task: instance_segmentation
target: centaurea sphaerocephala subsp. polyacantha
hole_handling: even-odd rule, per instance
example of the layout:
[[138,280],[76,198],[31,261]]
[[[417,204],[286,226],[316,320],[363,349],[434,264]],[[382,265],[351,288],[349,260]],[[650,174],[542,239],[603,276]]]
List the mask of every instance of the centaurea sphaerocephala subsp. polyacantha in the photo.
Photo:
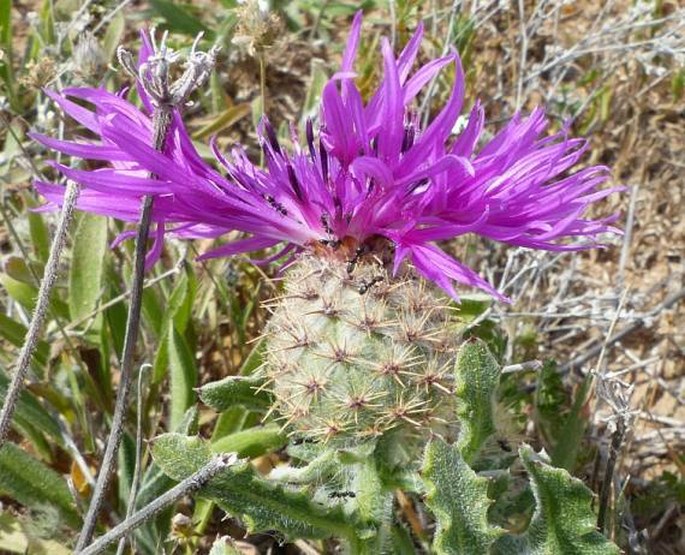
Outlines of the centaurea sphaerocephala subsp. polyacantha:
[[[517,246],[557,251],[582,249],[595,245],[599,234],[617,231],[610,225],[618,216],[595,220],[582,218],[589,206],[620,188],[598,189],[610,176],[606,167],[594,166],[571,172],[589,147],[584,139],[567,137],[566,130],[546,137],[547,118],[541,108],[524,117],[517,114],[490,140],[483,142],[484,110],[476,100],[463,131],[453,138],[453,130],[463,108],[465,79],[456,51],[413,70],[422,37],[421,26],[396,58],[387,39],[382,39],[383,79],[375,92],[366,103],[355,83],[354,61],[360,41],[361,14],[356,14],[340,69],[323,88],[318,132],[310,121],[306,128],[306,140],[286,152],[265,117],[258,132],[265,159],[264,169],[251,162],[239,144],[227,158],[212,144],[217,159],[224,168],[226,176],[204,162],[197,153],[176,111],[171,138],[164,153],[150,147],[151,124],[148,106],[140,110],[119,96],[100,89],[68,89],[62,96],[50,93],[61,108],[99,138],[93,142],[70,142],[38,137],[46,146],[73,156],[110,162],[108,167],[90,171],[58,166],[65,176],[83,185],[79,208],[132,222],[137,218],[141,196],[155,195],[153,216],[159,235],[153,256],[158,254],[164,229],[184,237],[218,237],[237,230],[249,235],[217,248],[204,256],[227,256],[280,246],[274,258],[331,245],[352,245],[352,251],[384,240],[392,246],[394,271],[409,260],[417,272],[455,297],[454,281],[480,288],[500,299],[505,297],[479,275],[441,249],[436,243],[471,233]],[[437,115],[423,128],[411,107],[418,93],[441,71],[452,64],[456,75],[450,97]],[[61,203],[63,188],[38,182],[37,188],[50,202]],[[66,99],[71,96],[93,105],[91,111]]]

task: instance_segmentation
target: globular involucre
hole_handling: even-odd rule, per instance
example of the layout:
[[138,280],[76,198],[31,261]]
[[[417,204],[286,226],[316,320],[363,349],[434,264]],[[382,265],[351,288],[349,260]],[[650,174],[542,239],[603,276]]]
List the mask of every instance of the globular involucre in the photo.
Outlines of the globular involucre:
[[341,251],[324,247],[319,256],[302,256],[286,275],[282,296],[275,300],[271,319],[267,327],[268,343],[265,368],[276,402],[275,408],[295,432],[307,437],[345,444],[374,439],[392,430],[400,431],[406,443],[450,430],[454,412],[452,400],[454,358],[459,345],[460,325],[453,310],[448,308],[449,299],[425,281],[408,272],[392,277],[380,260],[372,258],[350,264]]

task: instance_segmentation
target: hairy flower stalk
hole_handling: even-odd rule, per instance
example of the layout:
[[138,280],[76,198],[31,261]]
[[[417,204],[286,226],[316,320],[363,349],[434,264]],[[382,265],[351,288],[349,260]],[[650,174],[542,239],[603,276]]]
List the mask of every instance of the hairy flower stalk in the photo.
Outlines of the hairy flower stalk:
[[[166,46],[166,33],[157,47],[153,30],[148,43],[147,36],[143,37],[145,47],[141,53],[140,64],[136,66],[130,53],[120,48],[118,52],[120,63],[138,82],[141,95],[152,112],[151,142],[154,152],[164,152],[174,117],[180,117],[178,112],[194,89],[202,85],[208,76],[214,64],[215,50],[208,54],[196,52],[198,38],[194,44],[184,72],[177,81],[171,82],[169,73],[171,65],[180,57]],[[142,303],[143,276],[145,265],[145,252],[150,229],[154,197],[147,193],[142,200],[140,220],[136,236],[136,249],[131,290],[131,301],[128,312],[122,357],[120,379],[112,426],[95,488],[75,550],[82,553],[90,543],[101,507],[105,497],[121,440],[128,395],[131,387],[135,345],[137,341]],[[148,171],[148,179],[152,181],[156,179],[154,171]]]
[[[293,128],[290,148],[285,147],[265,117],[258,131],[265,167],[254,165],[239,144],[226,156],[211,144],[223,173],[201,160],[176,113],[168,142],[162,153],[149,146],[150,118],[120,96],[90,89],[68,90],[65,94],[91,102],[94,111],[84,109],[64,97],[54,96],[62,109],[98,135],[97,142],[39,140],[50,147],[70,155],[113,162],[108,167],[92,171],[60,169],[84,188],[78,208],[133,222],[141,197],[154,196],[151,218],[156,224],[156,241],[148,256],[151,263],[159,256],[165,231],[186,238],[218,238],[237,231],[247,234],[206,253],[203,258],[269,251],[257,264],[278,263],[285,273],[284,293],[273,301],[265,371],[276,399],[274,409],[294,431],[313,437],[356,443],[400,429],[408,441],[427,428],[439,434],[449,430],[450,382],[444,377],[459,345],[459,323],[447,304],[458,297],[454,282],[482,289],[497,299],[508,301],[504,294],[437,245],[460,235],[475,234],[512,245],[558,251],[597,247],[602,234],[618,231],[611,225],[618,215],[595,220],[582,217],[589,206],[621,188],[599,188],[610,176],[606,167],[593,166],[573,171],[589,147],[586,140],[568,137],[568,129],[546,136],[547,119],[541,108],[524,117],[517,113],[491,140],[483,139],[484,110],[476,100],[463,131],[453,133],[464,103],[465,79],[456,51],[413,70],[423,34],[421,26],[397,57],[386,39],[382,41],[383,77],[375,93],[365,101],[355,83],[354,63],[360,39],[361,14],[356,15],[340,69],[323,88],[318,124],[308,121],[302,140]],[[413,106],[418,94],[443,70],[451,66],[456,76],[452,92],[439,113],[424,128]],[[47,183],[35,184],[50,203],[61,204],[63,190]]]

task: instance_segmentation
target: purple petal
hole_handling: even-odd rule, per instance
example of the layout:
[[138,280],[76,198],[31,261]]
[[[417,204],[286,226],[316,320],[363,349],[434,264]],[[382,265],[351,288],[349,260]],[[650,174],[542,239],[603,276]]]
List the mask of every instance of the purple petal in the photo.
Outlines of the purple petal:
[[343,56],[341,68],[343,72],[353,71],[354,60],[356,56],[360,40],[361,28],[363,16],[362,10],[358,10],[355,15],[353,21],[350,31],[346,47]]

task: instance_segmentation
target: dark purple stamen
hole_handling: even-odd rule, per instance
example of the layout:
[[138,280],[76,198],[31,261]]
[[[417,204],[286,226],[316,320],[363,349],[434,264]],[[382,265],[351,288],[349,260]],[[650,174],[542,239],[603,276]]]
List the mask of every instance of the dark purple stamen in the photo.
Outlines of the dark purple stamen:
[[322,175],[324,182],[328,182],[329,179],[328,154],[325,147],[321,141],[319,144],[319,149]]
[[268,140],[274,152],[280,155],[281,154],[281,150],[276,133],[274,129],[270,123],[268,119],[264,119],[263,122],[264,128],[266,132]]
[[314,162],[316,153],[314,143],[314,136],[313,125],[312,121],[309,117],[306,122],[306,138],[311,158]]
[[406,152],[413,145],[415,138],[415,130],[414,125],[410,124],[405,127],[402,145],[401,150],[402,153]]
[[287,164],[287,171],[290,183],[293,190],[297,196],[298,200],[303,201],[303,196],[301,187],[296,175],[294,168],[291,164]]

